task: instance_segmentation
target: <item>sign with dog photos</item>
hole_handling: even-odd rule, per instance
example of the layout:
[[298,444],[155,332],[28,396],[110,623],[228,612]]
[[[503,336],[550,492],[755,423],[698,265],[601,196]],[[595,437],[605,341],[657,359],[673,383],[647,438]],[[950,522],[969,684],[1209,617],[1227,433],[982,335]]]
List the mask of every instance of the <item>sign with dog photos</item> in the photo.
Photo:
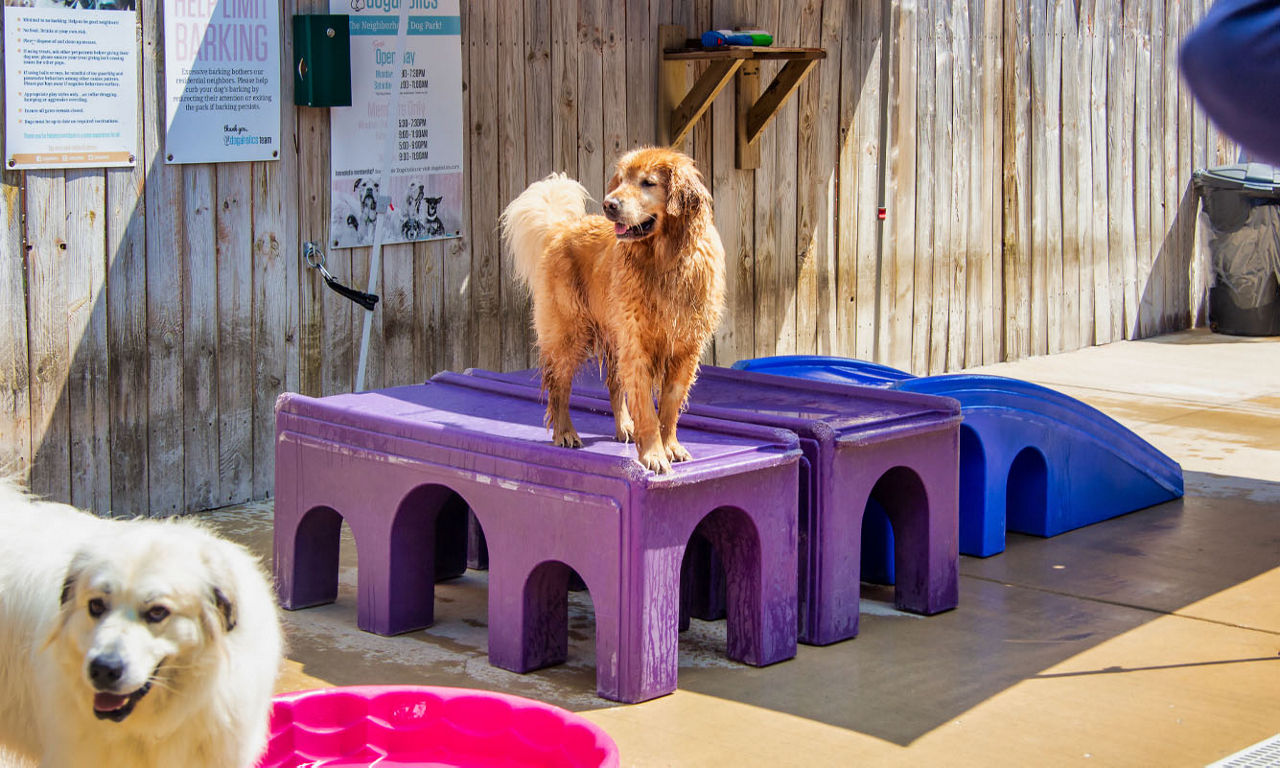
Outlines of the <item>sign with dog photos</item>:
[[[384,244],[457,237],[462,229],[463,197],[462,55],[459,0],[411,0],[403,61],[395,62],[401,0],[331,0],[330,11],[350,15],[352,106],[331,108],[331,246],[335,248],[365,246],[373,244],[377,198],[389,197],[384,233]],[[390,162],[389,190],[380,190],[384,162]],[[397,116],[389,114],[394,88],[400,88]],[[395,131],[392,157],[384,160],[389,131]]]

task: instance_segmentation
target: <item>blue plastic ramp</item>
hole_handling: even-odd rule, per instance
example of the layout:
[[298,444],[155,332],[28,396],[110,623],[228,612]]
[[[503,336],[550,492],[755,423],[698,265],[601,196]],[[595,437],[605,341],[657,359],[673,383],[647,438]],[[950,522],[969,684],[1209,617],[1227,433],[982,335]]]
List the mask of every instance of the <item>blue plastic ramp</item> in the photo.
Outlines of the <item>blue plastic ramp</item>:
[[1051,389],[1017,379],[985,375],[951,374],[918,378],[897,369],[852,359],[815,356],[787,356],[738,361],[733,368],[845,383],[893,388],[954,398],[961,403],[960,552],[984,557],[1004,550],[1005,530],[1044,536],[1050,536],[1183,496],[1183,479],[1181,466],[1130,430],[1089,405]]

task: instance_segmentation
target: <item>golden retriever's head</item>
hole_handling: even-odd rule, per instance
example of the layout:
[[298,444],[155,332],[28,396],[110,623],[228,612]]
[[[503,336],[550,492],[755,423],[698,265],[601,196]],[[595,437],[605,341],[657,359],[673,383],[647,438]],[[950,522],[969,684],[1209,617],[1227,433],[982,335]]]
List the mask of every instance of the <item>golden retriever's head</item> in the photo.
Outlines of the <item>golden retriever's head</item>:
[[614,224],[616,237],[624,242],[642,240],[665,228],[668,219],[684,219],[710,209],[711,197],[692,159],[680,152],[665,148],[649,147],[634,150],[621,157],[616,164],[615,173],[608,183],[603,205],[605,216]]
[[83,695],[83,700],[68,702],[71,707],[91,707],[96,718],[121,723],[138,709],[144,720],[163,716],[167,709],[185,709],[173,699],[202,694],[201,688],[222,661],[220,645],[225,634],[236,627],[236,598],[225,562],[220,559],[220,543],[204,531],[184,524],[140,521],[120,524],[111,535],[89,542],[73,557],[61,595],[62,614],[48,640],[72,685],[73,696]]

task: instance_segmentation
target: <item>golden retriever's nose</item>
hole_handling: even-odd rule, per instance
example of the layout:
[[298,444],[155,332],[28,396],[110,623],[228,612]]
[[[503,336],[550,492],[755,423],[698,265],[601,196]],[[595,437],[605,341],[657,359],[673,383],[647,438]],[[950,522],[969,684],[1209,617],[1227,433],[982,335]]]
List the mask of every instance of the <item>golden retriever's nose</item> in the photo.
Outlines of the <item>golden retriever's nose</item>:
[[125,665],[123,660],[117,653],[106,653],[94,658],[90,661],[88,670],[90,679],[96,689],[105,690],[112,688],[120,680],[123,675]]
[[606,216],[613,218],[617,216],[619,212],[619,203],[612,197],[606,197],[602,204]]

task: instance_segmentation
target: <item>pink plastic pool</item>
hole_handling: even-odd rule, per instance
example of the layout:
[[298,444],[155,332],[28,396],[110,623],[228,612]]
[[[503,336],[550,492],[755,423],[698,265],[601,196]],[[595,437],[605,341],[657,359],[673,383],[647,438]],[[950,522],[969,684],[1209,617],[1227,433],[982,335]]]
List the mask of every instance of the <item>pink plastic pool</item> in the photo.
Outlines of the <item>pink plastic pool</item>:
[[511,695],[470,689],[420,686],[356,686],[305,691],[277,696],[273,707],[268,748],[259,768],[351,768],[369,766],[392,768],[415,766],[474,768],[615,768],[620,764],[617,746],[603,730],[578,715],[551,705]]

